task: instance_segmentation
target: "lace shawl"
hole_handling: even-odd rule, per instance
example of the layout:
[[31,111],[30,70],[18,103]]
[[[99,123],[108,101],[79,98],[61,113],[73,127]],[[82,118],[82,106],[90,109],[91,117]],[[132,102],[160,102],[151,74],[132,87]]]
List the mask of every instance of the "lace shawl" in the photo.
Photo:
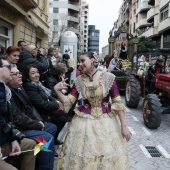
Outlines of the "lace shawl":
[[[111,88],[115,79],[115,76],[111,73],[107,72],[103,72],[102,74],[102,78],[103,94],[103,98],[107,96],[109,92],[109,91]],[[85,86],[83,78],[83,75],[82,75],[78,77],[75,82],[75,87],[76,85],[77,90],[82,96],[85,100],[86,99],[85,90]]]

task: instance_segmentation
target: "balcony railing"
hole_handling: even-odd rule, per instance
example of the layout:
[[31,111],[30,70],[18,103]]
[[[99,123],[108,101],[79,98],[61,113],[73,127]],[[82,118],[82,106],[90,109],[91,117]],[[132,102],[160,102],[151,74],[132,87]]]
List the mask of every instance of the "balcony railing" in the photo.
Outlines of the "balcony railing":
[[69,20],[73,22],[79,23],[79,18],[75,17],[69,15],[68,17],[68,21]]
[[159,13],[159,7],[158,6],[156,7],[152,7],[147,13],[147,21],[150,22],[154,17],[156,15]]
[[149,3],[144,2],[145,3],[141,3],[140,5],[136,10],[136,14],[143,12],[147,11],[146,12],[151,8],[151,6],[147,4]]
[[25,11],[27,11],[35,8],[38,7],[38,3],[37,0],[25,0],[27,1],[21,0],[17,0],[18,3],[24,7]]
[[169,17],[163,21],[159,23],[158,30],[159,34],[160,33],[169,28],[170,28],[170,23],[169,25],[170,21],[170,18]]
[[136,23],[136,29],[141,28],[146,26],[150,26],[151,24],[152,23],[148,23],[146,18],[142,19],[139,19],[141,20],[137,22],[139,23]]
[[164,6],[169,4],[169,0],[161,0],[160,2],[159,9],[162,9]]
[[74,3],[70,3],[69,1],[68,5],[68,9],[69,9],[79,12],[79,6],[76,2],[76,4]]
[[149,27],[147,30],[140,34],[140,36],[153,37],[158,35],[158,27]]

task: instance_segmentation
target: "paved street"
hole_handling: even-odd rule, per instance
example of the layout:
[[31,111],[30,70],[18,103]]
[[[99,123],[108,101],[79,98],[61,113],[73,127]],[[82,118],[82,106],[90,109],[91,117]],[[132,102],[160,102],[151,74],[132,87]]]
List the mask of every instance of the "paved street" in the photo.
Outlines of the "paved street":
[[[162,122],[160,127],[156,130],[151,130],[145,127],[141,110],[142,110],[142,99],[137,109],[129,109],[128,113],[126,113],[126,118],[128,125],[129,129],[130,129],[133,136],[131,140],[128,144],[128,148],[131,167],[132,170],[170,170],[170,137],[169,139],[170,133],[170,115],[162,115]],[[162,156],[153,158],[148,152],[145,147],[146,146],[151,146],[156,147],[156,149],[160,152]]]
[[[129,156],[130,160],[131,170],[170,170],[170,115],[162,115],[162,122],[160,127],[156,130],[151,130],[146,128],[143,122],[142,111],[141,113],[142,105],[142,98],[140,103],[137,109],[129,109],[127,113],[126,114],[126,118],[128,126],[133,136],[131,140],[128,144],[128,148]],[[155,147],[156,151],[158,151],[158,155],[160,152],[160,157],[151,157],[151,156],[145,147],[150,146]],[[67,130],[68,124],[62,131],[60,134],[60,139],[63,139]],[[60,151],[60,147],[56,149],[59,154]],[[122,100],[124,101],[124,96],[122,96]],[[56,161],[57,163],[57,158]]]

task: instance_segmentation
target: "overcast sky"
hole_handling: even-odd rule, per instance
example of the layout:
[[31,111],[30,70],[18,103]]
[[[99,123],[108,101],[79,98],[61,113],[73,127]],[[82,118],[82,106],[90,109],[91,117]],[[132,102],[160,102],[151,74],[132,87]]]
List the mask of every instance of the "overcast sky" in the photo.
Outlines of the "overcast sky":
[[102,47],[108,44],[109,31],[112,29],[113,25],[113,23],[117,20],[118,16],[118,13],[121,5],[123,1],[121,0],[86,0],[86,1],[89,5],[89,25],[95,25],[96,27],[96,29],[100,30],[100,41],[99,45],[100,53],[102,48]]

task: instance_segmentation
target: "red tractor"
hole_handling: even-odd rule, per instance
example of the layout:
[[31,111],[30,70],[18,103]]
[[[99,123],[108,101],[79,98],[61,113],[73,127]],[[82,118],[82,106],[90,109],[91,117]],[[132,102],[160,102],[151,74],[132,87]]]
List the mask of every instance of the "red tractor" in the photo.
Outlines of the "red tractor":
[[[144,122],[147,127],[151,129],[156,129],[160,126],[161,122],[161,114],[163,113],[170,114],[170,59],[168,55],[170,55],[170,49],[158,49],[156,53],[157,55],[161,55],[164,59],[164,69],[163,73],[159,74],[156,75],[155,89],[154,92],[150,93],[148,91],[150,83],[150,81],[147,77],[147,73],[145,76],[137,74],[137,71],[135,71],[134,66],[127,80],[126,84],[125,101],[127,106],[131,108],[136,108],[138,105],[140,100],[140,96],[144,98],[143,107],[142,112],[143,110],[143,116]],[[152,58],[152,61],[155,62],[157,58]]]

